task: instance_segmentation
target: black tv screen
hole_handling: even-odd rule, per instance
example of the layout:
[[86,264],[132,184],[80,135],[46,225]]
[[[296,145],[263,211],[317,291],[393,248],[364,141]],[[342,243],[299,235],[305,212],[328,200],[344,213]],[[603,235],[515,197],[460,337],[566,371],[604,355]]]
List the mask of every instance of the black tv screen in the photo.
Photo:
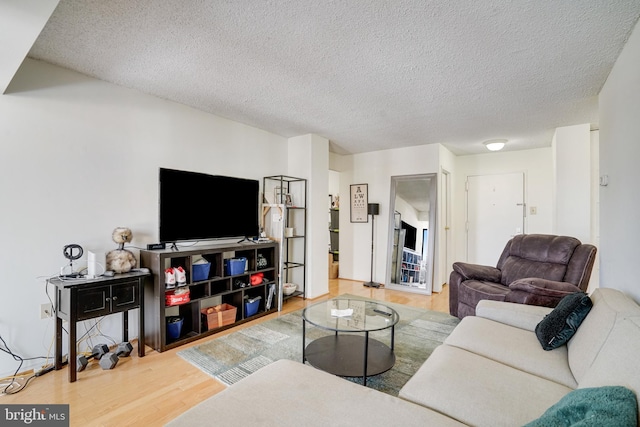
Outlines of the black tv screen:
[[417,229],[409,224],[401,220],[401,228],[406,230],[404,247],[408,248],[415,251],[417,234]]
[[259,181],[255,180],[160,168],[159,177],[159,242],[172,242],[241,237],[256,237],[259,233]]

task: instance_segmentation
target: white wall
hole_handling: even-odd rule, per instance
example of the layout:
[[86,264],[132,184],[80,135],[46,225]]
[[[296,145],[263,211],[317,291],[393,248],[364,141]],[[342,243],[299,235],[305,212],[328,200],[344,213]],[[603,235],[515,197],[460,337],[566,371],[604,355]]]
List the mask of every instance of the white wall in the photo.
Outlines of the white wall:
[[553,205],[552,190],[553,186],[552,171],[552,152],[550,147],[530,150],[510,151],[456,157],[455,172],[455,178],[453,186],[453,202],[455,206],[453,210],[454,261],[466,261],[466,249],[467,239],[465,226],[466,218],[466,197],[465,182],[468,176],[499,174],[523,172],[525,176],[525,201],[528,207],[536,207],[537,215],[527,215],[525,219],[525,233],[552,233]]
[[600,168],[599,163],[599,130],[590,131],[591,139],[591,147],[590,151],[591,167],[591,175],[590,179],[591,183],[591,224],[590,229],[591,241],[598,249],[587,292],[590,293],[595,289],[599,287],[600,267],[600,230],[599,226],[600,210],[599,172]]
[[[443,284],[448,283],[451,267],[454,261],[455,245],[455,237],[456,233],[454,225],[454,214],[457,209],[465,208],[464,200],[458,201],[454,195],[455,184],[459,179],[457,172],[457,157],[451,152],[443,146],[439,147],[439,155],[440,167],[438,175],[437,190],[437,201],[436,224],[430,226],[435,233],[435,246],[434,250],[436,257],[434,260],[434,270],[438,271],[439,275],[433,277],[433,292],[441,292]],[[445,174],[447,174],[449,183],[447,188]],[[447,214],[447,200],[449,205]]]
[[335,197],[340,195],[340,173],[336,171],[332,170],[329,170],[329,174],[328,187],[329,194]]
[[290,158],[288,168],[290,175],[308,179],[307,186],[307,225],[306,236],[307,252],[305,274],[306,272],[306,296],[311,299],[328,293],[328,278],[326,237],[328,232],[327,223],[327,206],[329,179],[329,140],[316,135],[305,135],[289,139],[288,146]]
[[553,230],[555,234],[573,236],[585,243],[592,243],[591,228],[591,171],[592,167],[591,158],[591,148],[592,144],[589,123],[557,128],[554,134],[552,145],[554,160],[554,194],[555,206]]
[[[52,320],[40,320],[40,304],[47,302],[44,278],[56,274],[67,261],[62,257],[62,247],[69,243],[77,243],[86,248],[109,250],[117,246],[111,240],[111,231],[118,226],[131,227],[134,237],[132,244],[141,248],[158,239],[158,170],[159,166],[263,180],[263,176],[286,173],[288,156],[286,139],[255,128],[97,80],[37,61],[26,60],[5,95],[0,96],[0,140],[2,144],[3,165],[0,169],[0,236],[0,268],[2,272],[0,308],[0,334],[12,350],[24,357],[50,354],[54,326]],[[120,341],[120,316],[108,316],[101,324],[101,331]],[[0,375],[12,374],[18,364],[4,353],[0,353]],[[186,218],[190,208],[206,209],[205,202],[185,201],[176,193],[176,203],[184,203]],[[205,195],[214,202],[212,219],[217,209],[234,209],[213,193]],[[44,361],[34,361],[25,365],[40,366]],[[137,321],[132,317],[132,331],[137,330]],[[324,225],[326,202],[322,207]]]
[[640,285],[637,277],[638,247],[640,233],[638,185],[640,181],[640,168],[638,163],[640,153],[640,23],[635,28],[615,64],[599,96],[600,133],[600,176],[608,176],[608,185],[600,188],[600,286],[620,289],[640,302]]
[[4,93],[9,84],[59,2],[59,0],[2,0],[0,4],[0,59],[0,94]]

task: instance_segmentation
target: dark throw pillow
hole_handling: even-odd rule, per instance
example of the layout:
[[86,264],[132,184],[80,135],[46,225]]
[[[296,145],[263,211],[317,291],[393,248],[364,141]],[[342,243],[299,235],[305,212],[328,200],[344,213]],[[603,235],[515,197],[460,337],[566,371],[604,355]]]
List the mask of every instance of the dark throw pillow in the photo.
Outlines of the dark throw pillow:
[[564,396],[560,401],[551,407],[539,418],[525,425],[524,427],[636,427],[638,406],[636,397],[633,391],[625,387],[619,386],[605,386],[602,387],[579,389],[573,391]]
[[566,344],[576,331],[589,312],[593,304],[591,300],[587,294],[583,292],[577,292],[563,297],[553,311],[546,316],[541,322],[536,325],[535,331],[536,335],[544,350],[551,350]]

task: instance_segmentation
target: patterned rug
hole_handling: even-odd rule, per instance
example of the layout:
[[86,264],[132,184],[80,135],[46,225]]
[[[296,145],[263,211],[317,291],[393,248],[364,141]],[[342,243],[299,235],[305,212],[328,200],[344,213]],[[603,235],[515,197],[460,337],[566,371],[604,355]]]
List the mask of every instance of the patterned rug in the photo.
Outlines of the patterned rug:
[[[249,327],[178,352],[179,356],[226,385],[232,384],[276,360],[285,359],[302,361],[302,309],[294,312]],[[368,387],[396,396],[401,388],[423,363],[437,346],[442,343],[458,323],[458,319],[448,314],[379,301],[381,303],[391,307],[399,313],[400,320],[395,329],[395,350],[396,362],[392,369],[384,373],[366,378]],[[333,333],[307,324],[306,345],[316,339]],[[370,337],[389,344],[389,330],[371,333]],[[367,300],[368,299],[352,295],[341,295],[340,298]],[[362,379],[348,377],[347,380],[362,384]]]

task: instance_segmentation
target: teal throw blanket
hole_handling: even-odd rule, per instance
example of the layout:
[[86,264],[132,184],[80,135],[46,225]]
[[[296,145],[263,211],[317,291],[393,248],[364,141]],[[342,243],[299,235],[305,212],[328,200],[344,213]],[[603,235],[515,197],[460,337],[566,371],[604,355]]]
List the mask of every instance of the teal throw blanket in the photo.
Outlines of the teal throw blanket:
[[538,419],[529,423],[524,427],[627,427],[636,427],[638,423],[638,406],[636,397],[633,391],[621,386],[606,386],[604,387],[577,389],[567,394],[557,403],[551,407]]

